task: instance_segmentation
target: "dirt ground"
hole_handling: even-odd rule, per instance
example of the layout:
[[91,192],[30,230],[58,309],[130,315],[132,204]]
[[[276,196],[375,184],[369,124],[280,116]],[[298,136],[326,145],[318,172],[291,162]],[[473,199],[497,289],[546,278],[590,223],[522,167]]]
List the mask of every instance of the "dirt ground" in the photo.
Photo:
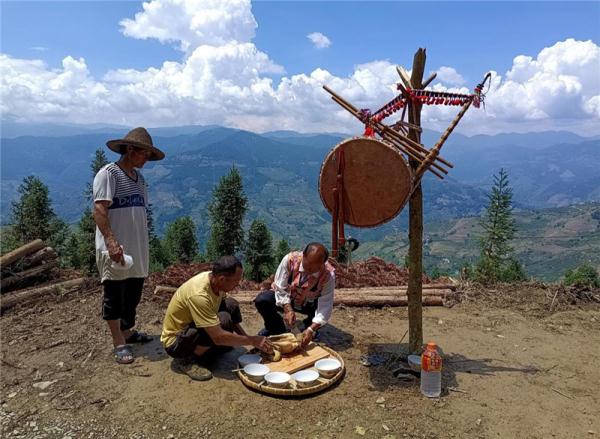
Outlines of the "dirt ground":
[[[130,366],[117,365],[112,358],[108,331],[100,317],[100,289],[11,311],[1,317],[2,353],[0,403],[1,437],[10,438],[257,438],[269,437],[330,438],[600,438],[600,305],[570,300],[541,285],[525,285],[485,291],[478,287],[463,286],[463,301],[450,309],[439,307],[424,309],[424,339],[437,341],[443,351],[443,396],[429,400],[420,394],[417,381],[403,382],[392,374],[406,348],[408,322],[406,308],[335,308],[332,324],[323,330],[319,340],[340,352],[348,370],[342,382],[319,394],[299,399],[283,399],[257,393],[246,388],[232,372],[236,358],[244,349],[237,349],[212,363],[215,378],[207,382],[195,382],[171,370],[171,360],[165,355],[158,340],[135,349],[136,361]],[[165,305],[147,294],[139,308],[139,328],[157,336],[160,332]],[[242,306],[246,330],[256,333],[262,325],[259,317],[249,305]],[[368,367],[361,363],[362,356],[378,353],[385,363]]]

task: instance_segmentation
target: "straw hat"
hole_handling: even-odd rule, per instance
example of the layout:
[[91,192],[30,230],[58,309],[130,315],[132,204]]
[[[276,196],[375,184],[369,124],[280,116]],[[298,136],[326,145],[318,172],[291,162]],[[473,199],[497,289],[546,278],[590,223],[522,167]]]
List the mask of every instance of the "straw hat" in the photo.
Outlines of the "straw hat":
[[150,161],[155,161],[162,160],[166,155],[159,149],[154,146],[151,137],[145,128],[141,127],[137,127],[129,132],[123,139],[111,140],[107,141],[106,145],[113,151],[123,155],[126,151],[125,148],[129,145],[138,148],[146,149],[151,151],[151,156],[147,159]]

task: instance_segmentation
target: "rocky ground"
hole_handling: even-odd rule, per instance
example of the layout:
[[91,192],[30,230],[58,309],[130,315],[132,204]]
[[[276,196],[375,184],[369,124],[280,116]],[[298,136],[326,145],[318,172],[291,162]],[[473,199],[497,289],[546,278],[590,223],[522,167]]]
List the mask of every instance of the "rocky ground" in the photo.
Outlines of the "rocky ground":
[[[282,399],[250,391],[232,372],[240,348],[213,362],[214,379],[197,383],[171,370],[171,361],[164,353],[157,338],[152,343],[135,348],[136,362],[129,366],[117,365],[112,358],[108,331],[100,316],[101,291],[94,287],[83,293],[11,310],[0,318],[2,332],[0,408],[1,437],[14,438],[260,438],[265,437],[356,438],[571,438],[600,437],[600,306],[588,292],[540,284],[521,284],[486,288],[470,285],[460,286],[462,301],[452,308],[433,307],[424,309],[424,339],[437,341],[443,352],[443,396],[429,400],[420,394],[417,381],[403,382],[392,375],[406,351],[407,312],[406,308],[336,308],[331,325],[322,331],[320,342],[339,351],[347,366],[347,374],[339,384],[319,394],[301,399]],[[148,291],[139,307],[139,328],[158,337],[165,308],[164,301],[156,301]],[[259,317],[249,304],[243,306],[244,323],[248,331],[257,331],[262,325]],[[374,355],[383,362],[377,365],[364,366],[365,355]]]

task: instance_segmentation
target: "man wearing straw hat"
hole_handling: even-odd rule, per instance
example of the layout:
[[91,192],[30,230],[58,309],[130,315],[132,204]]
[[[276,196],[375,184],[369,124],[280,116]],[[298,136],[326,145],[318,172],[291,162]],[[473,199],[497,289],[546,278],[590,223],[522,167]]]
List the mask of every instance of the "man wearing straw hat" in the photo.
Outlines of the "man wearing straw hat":
[[130,343],[144,343],[153,340],[147,335],[133,330],[135,323],[136,309],[141,297],[144,280],[148,275],[149,261],[149,241],[147,223],[148,194],[144,178],[138,170],[148,161],[162,160],[166,155],[153,145],[152,139],[145,128],[139,127],[130,131],[123,139],[111,140],[107,142],[108,148],[121,155],[118,161],[105,165],[94,178],[93,189],[94,208],[93,213],[96,224],[96,259],[104,291],[103,304],[103,319],[107,321],[113,340],[115,361],[124,365],[134,361]]

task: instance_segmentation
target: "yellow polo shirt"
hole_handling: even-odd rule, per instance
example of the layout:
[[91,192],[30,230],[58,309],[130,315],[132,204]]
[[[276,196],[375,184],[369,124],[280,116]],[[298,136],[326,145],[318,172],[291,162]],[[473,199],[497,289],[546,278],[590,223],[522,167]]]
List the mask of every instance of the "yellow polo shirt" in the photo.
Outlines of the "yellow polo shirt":
[[175,342],[177,335],[183,331],[193,322],[197,328],[203,328],[219,325],[218,311],[222,300],[226,293],[219,295],[213,293],[210,284],[209,276],[210,272],[203,272],[191,278],[178,288],[171,299],[166,312],[161,335],[161,341],[166,348]]

